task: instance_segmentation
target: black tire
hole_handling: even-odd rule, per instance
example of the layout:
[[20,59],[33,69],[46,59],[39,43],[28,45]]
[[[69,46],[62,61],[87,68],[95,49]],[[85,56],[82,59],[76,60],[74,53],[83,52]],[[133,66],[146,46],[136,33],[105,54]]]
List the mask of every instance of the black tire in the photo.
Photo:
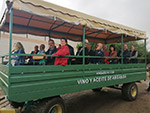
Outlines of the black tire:
[[127,84],[124,84],[122,87],[122,95],[125,100],[132,101],[136,100],[136,99],[138,95],[138,88],[136,84],[137,83],[131,83]]
[[12,102],[10,102],[11,106],[15,107],[13,108],[17,108],[21,107],[22,108],[23,107],[25,103],[24,102],[20,103],[10,101]]
[[96,89],[92,89],[94,93],[95,92],[101,92],[102,88],[98,88]]
[[64,102],[62,98],[60,97],[56,97],[49,99],[45,99],[38,102],[39,103],[37,107],[34,109],[32,107],[31,112],[32,113],[66,113],[66,110]]

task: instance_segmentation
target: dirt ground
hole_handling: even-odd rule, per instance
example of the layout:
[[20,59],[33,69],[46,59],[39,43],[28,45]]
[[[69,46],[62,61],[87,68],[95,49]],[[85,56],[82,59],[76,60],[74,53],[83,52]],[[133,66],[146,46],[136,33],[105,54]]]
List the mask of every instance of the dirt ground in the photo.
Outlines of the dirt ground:
[[[114,89],[105,88],[101,91],[103,92],[98,92],[96,93],[90,90],[71,94],[64,95],[62,96],[65,101],[65,102],[67,109],[67,113],[150,113],[150,94],[149,94],[144,90],[148,87],[148,83],[144,82],[142,84],[138,84],[139,89],[139,93],[138,97],[136,101],[130,102],[123,100],[121,95],[121,91]],[[0,97],[3,95],[0,91]]]
[[105,88],[102,92],[98,92],[96,93],[92,91],[91,90],[77,93],[68,95],[65,95],[64,97],[67,108],[67,113],[150,113],[150,94],[146,93],[145,89],[147,88],[147,84],[143,83],[142,84],[138,84],[139,89],[139,93],[138,97],[136,101],[130,102],[123,100],[121,95],[121,91],[115,89],[111,89]]

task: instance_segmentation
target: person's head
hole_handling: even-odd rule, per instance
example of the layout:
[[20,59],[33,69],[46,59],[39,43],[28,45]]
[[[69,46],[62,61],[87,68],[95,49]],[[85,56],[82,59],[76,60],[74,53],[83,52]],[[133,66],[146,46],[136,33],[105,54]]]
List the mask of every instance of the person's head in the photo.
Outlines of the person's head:
[[20,43],[22,42],[17,42],[15,45],[15,50],[23,49],[24,51],[24,48],[22,44]]
[[134,45],[131,45],[130,47],[131,51],[134,51],[135,49]]
[[126,43],[125,45],[124,43],[123,48],[124,51],[128,49],[128,47]]
[[16,43],[14,43],[13,46],[13,51],[16,51]]
[[40,45],[40,50],[44,50],[45,49],[45,45],[43,44]]
[[48,42],[49,48],[53,48],[55,45],[55,44],[54,40],[50,39]]
[[115,46],[114,45],[110,45],[110,49],[109,47],[110,52],[115,51]]
[[68,42],[66,38],[62,38],[61,40],[60,38],[61,44],[61,46],[65,46]]
[[96,50],[101,50],[103,48],[103,44],[99,43],[98,42]]
[[34,51],[38,51],[38,46],[36,45],[35,44]]
[[89,43],[89,42],[86,38],[85,40],[85,47],[88,47]]
[[106,51],[107,49],[107,45],[103,45],[103,50]]

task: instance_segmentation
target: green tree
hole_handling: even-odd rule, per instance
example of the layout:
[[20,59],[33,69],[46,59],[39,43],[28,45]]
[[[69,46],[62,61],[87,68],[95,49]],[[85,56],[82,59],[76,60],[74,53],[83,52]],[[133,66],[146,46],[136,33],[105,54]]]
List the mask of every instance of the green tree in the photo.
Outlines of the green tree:
[[144,57],[145,55],[145,49],[144,42],[142,41],[131,41],[133,42],[128,42],[127,44],[130,49],[131,44],[132,45],[134,45],[136,51],[137,49],[138,52],[138,56],[140,57]]
[[150,50],[147,54],[147,64],[150,64]]

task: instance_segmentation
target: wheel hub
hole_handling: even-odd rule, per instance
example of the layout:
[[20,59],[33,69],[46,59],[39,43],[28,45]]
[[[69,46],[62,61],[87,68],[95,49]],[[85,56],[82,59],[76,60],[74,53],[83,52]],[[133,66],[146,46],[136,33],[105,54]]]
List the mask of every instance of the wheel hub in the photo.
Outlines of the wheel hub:
[[50,112],[48,113],[62,113],[62,107],[59,105],[54,105],[50,110]]
[[135,87],[133,87],[131,91],[132,97],[135,97],[137,93],[137,91]]

